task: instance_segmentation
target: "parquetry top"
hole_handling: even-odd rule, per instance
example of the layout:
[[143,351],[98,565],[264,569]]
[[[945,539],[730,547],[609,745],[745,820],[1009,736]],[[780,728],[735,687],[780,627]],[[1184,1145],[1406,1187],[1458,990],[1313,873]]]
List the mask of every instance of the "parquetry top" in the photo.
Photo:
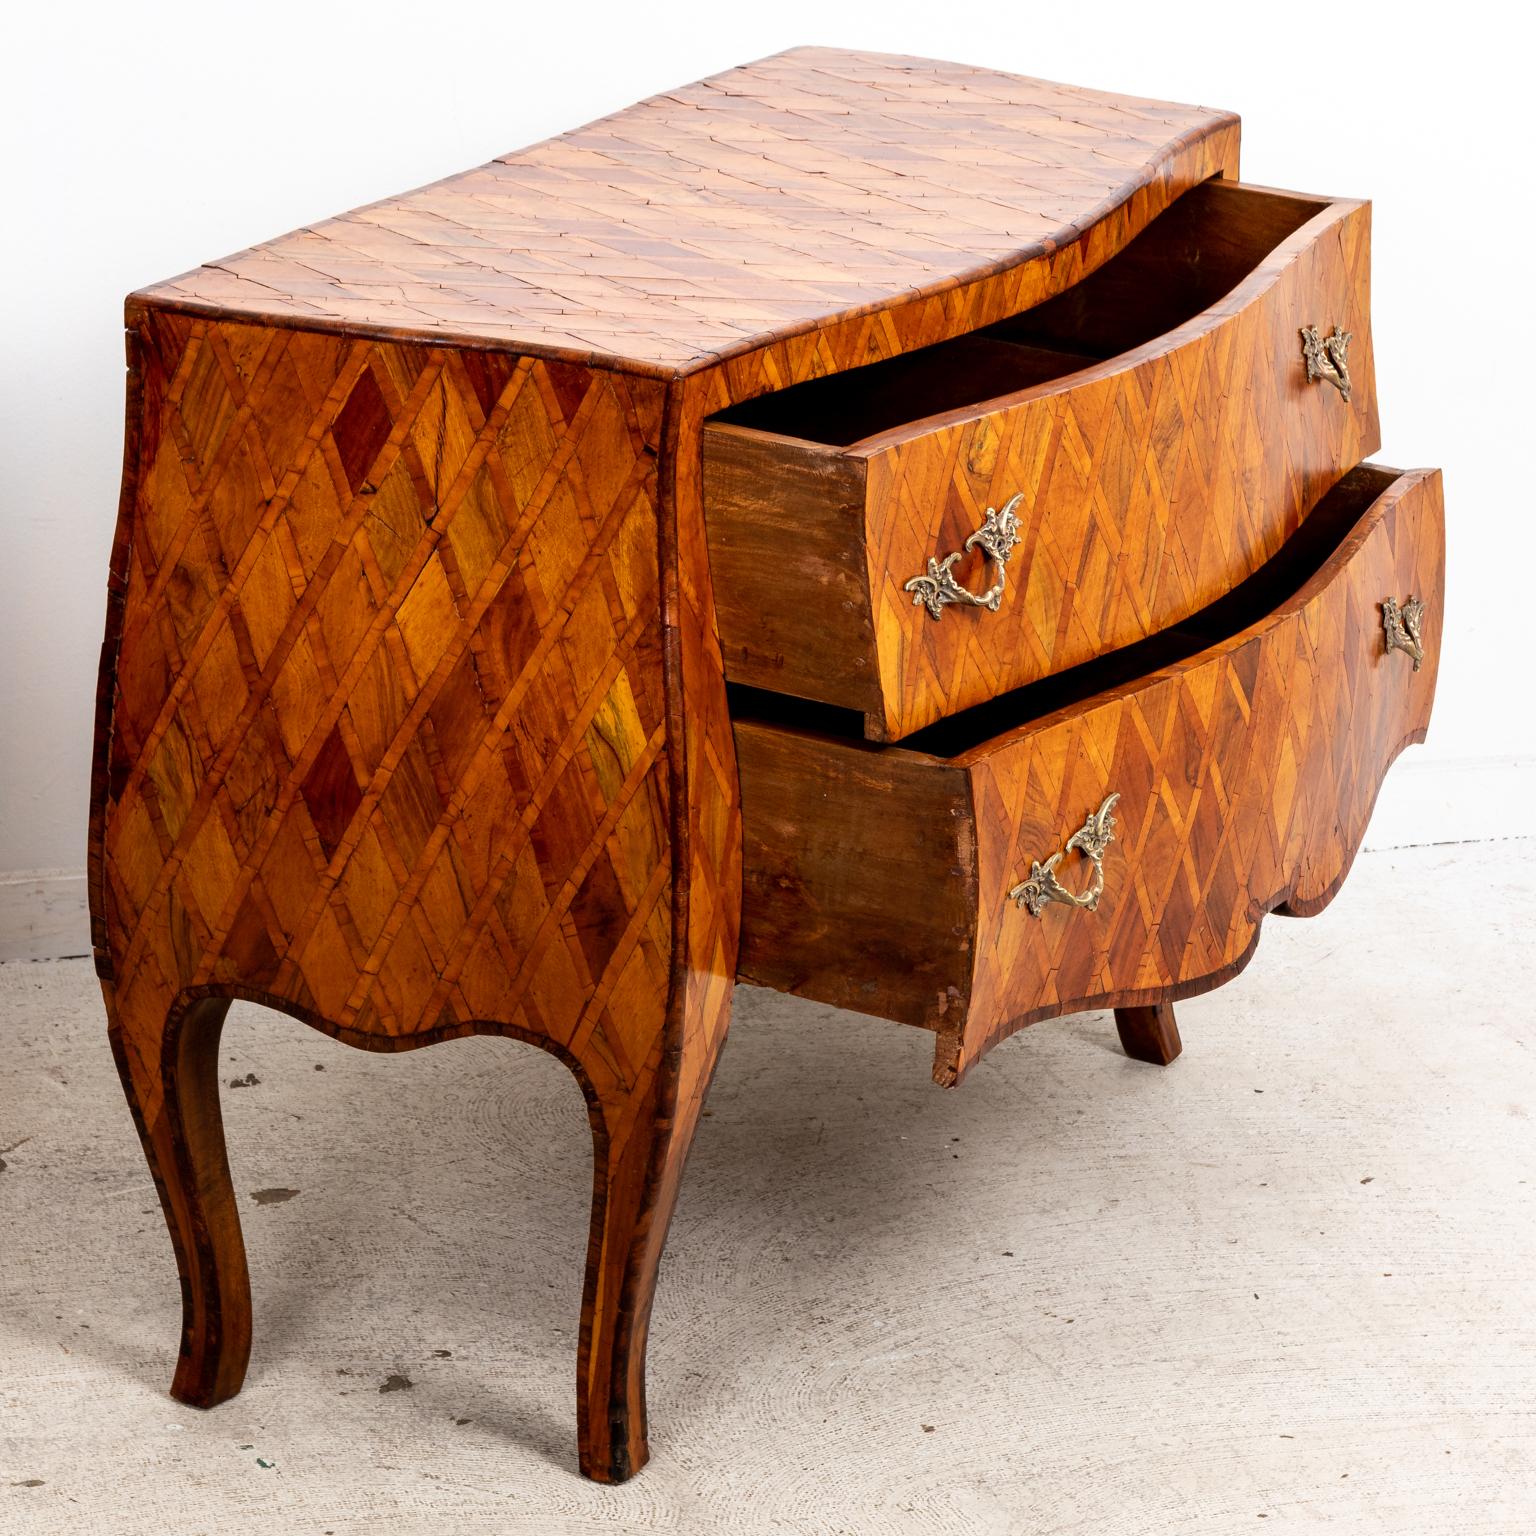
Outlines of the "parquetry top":
[[763,341],[1034,258],[1069,240],[1125,200],[1180,150],[1237,120],[1229,113],[1118,96],[950,63],[801,47],[649,99],[613,115],[451,178],[296,231],[143,291],[130,301],[328,329],[472,341],[681,372]]

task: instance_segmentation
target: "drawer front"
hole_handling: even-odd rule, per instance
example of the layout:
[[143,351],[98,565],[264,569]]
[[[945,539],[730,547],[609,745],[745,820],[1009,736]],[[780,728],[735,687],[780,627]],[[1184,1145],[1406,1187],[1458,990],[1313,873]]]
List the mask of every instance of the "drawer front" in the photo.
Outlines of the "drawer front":
[[[949,1044],[956,1077],[991,1044],[1026,1022],[1102,1000],[1120,1005],[1158,1000],[1172,988],[1224,979],[1246,962],[1263,914],[1278,907],[1309,916],[1331,899],[1359,847],[1382,779],[1397,754],[1426,731],[1436,678],[1443,592],[1443,512],[1438,472],[1404,475],[1378,499],[1330,563],[1288,609],[1181,668],[1007,739],[976,756],[971,778],[978,837],[978,940],[969,1018]],[[1094,911],[1049,902],[1036,917],[1009,895],[1113,793],[1115,838],[1103,854],[1104,891]],[[1423,602],[1419,668],[1407,652],[1387,649],[1383,603]],[[1058,867],[1069,889],[1085,884],[1084,859],[1075,849]]]
[[[1315,211],[1219,301],[1154,340],[1103,361],[1063,359],[1063,347],[1098,346],[1091,307],[1021,353],[1020,367],[1058,375],[982,406],[942,412],[838,450],[744,427],[721,426],[706,435],[706,492],[728,673],[737,680],[861,710],[870,740],[897,740],[938,719],[1176,624],[1232,588],[1276,553],[1327,488],[1379,445],[1369,321],[1369,205],[1297,202]],[[1324,377],[1309,378],[1301,331],[1348,332],[1349,399]],[[994,608],[941,600],[934,618],[911,585],[957,551],[948,573],[972,593],[1003,587]],[[971,537],[1011,505],[1016,541],[1001,569]],[[974,345],[969,365],[993,379],[1008,375],[995,353]],[[1132,310],[1135,294],[1098,295]],[[1251,189],[1228,189],[1228,200],[1258,197]]]
[[[1344,504],[1336,544],[1306,583],[1268,612],[1197,649],[1230,620],[1242,591],[1192,621],[1186,656],[1138,680],[1098,692],[951,757],[800,737],[770,725],[738,725],[747,856],[742,975],[937,1031],[937,1078],[951,1084],[991,1045],[1030,1021],[1087,1007],[1148,1003],[1214,986],[1246,963],[1265,911],[1314,912],[1331,898],[1357,850],[1387,766],[1426,730],[1435,686],[1443,579],[1443,512],[1437,471],[1393,475],[1367,466],[1349,475],[1328,501]],[[889,954],[866,963],[863,934],[900,920],[911,978]],[[931,845],[902,864],[893,850],[904,828],[919,828]],[[803,828],[790,815],[757,819],[768,782],[780,807],[798,806]],[[1405,648],[1389,648],[1383,604],[1397,602]],[[804,761],[787,788],[784,745],[793,738]],[[866,867],[869,838],[883,839],[887,850]]]

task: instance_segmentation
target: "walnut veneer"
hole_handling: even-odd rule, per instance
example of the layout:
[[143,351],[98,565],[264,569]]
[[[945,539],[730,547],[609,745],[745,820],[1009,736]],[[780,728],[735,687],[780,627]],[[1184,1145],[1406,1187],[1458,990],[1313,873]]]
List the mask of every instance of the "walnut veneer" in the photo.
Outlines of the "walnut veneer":
[[[529,1041],[567,1063],[586,1094],[595,1145],[592,1216],[577,1365],[579,1464],[589,1477],[622,1481],[648,1456],[643,1360],[655,1277],[682,1167],[742,973],[933,1028],[943,1082],[1020,1024],[1079,1006],[1113,1005],[1129,1053],[1165,1063],[1180,1049],[1170,1001],[1232,973],[1248,956],[1264,910],[1320,906],[1344,873],[1389,758],[1428,721],[1439,619],[1440,507],[1437,477],[1354,467],[1376,444],[1365,205],[1238,187],[1235,117],[926,61],[800,48],[671,93],[470,172],[217,261],[129,298],[126,458],[102,656],[89,846],[93,938],[113,1045],[183,1275],[184,1327],[172,1393],[208,1407],[240,1389],[251,1344],[249,1280],[218,1110],[218,1035],[231,998],[257,1000],[362,1048],[394,1052],[476,1032]],[[1023,510],[1008,602],[925,615],[907,582],[1007,499]],[[1098,911],[1020,909],[1009,893],[1109,793],[1119,794]],[[1352,399],[1302,354],[1299,326],[1354,332]],[[1418,595],[1419,657],[1385,648],[1379,604]]]
[[[894,741],[946,715],[1129,643],[1184,619],[1276,554],[1329,485],[1380,445],[1369,329],[1369,208],[1213,182],[1192,190],[1106,265],[1059,297],[976,336],[757,399],[712,422],[705,435],[705,500],[728,678],[864,711],[870,738]],[[958,549],[985,511],[1022,492],[1028,507],[1019,533],[1025,581],[986,623],[932,622],[902,586],[934,552]],[[1298,330],[1321,315],[1353,333],[1351,410],[1308,383],[1298,361]]]
[[[753,700],[735,727],[747,828],[741,975],[752,980],[935,1031],[935,1079],[951,1085],[995,1042],[1032,1021],[1081,1008],[1159,1004],[1227,980],[1247,959],[1266,911],[1316,912],[1336,891],[1359,845],[1385,769],[1406,745],[1423,739],[1435,687],[1439,603],[1431,602],[1423,635],[1428,661],[1419,668],[1383,647],[1380,593],[1441,593],[1442,507],[1438,471],[1388,472],[1367,465],[1344,477],[1274,563],[1224,599],[1148,643],[980,711],[886,749],[760,718],[798,714]],[[1034,921],[1007,898],[1032,863],[1052,855],[1111,792],[1119,796],[1103,894],[1089,919],[1057,909]],[[1069,860],[1060,877],[1075,889],[1089,878]]]

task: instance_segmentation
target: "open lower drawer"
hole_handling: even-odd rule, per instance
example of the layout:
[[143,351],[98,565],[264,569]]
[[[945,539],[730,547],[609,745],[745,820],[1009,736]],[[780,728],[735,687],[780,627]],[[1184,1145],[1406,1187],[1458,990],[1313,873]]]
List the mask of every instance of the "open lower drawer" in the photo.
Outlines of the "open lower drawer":
[[1443,574],[1443,512],[1438,470],[1401,473],[1366,464],[1345,476],[1275,559],[1235,590],[1176,629],[938,724],[901,746],[875,747],[857,738],[858,717],[828,708],[809,730],[780,722],[818,714],[782,696],[738,688],[734,703],[746,846],[740,978],[937,1031],[936,1077],[951,1084],[993,1043],[1030,1021],[1087,1007],[1143,1005],[1214,986],[1245,964],[1266,910],[1316,911],[1331,897],[1357,850],[1385,770],[1405,744],[1423,739],[1435,689]]
[[[1098,271],[1048,302],[981,332],[752,400],[710,420],[704,434],[704,487],[709,548],[727,675],[733,680],[861,711],[870,740],[897,740],[937,719],[1149,635],[1206,606],[1272,557],[1330,485],[1379,445],[1369,322],[1369,206],[1212,181],[1190,190]],[[1004,565],[987,556],[983,529],[1000,550],[1013,540]],[[975,606],[965,594],[994,594],[993,606]],[[1316,334],[1310,365],[1302,332]]]

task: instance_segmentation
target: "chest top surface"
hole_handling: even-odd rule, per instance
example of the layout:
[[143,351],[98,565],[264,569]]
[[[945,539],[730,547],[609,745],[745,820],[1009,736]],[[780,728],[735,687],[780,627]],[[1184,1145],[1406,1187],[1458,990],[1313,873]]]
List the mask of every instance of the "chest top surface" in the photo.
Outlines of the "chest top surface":
[[457,341],[588,358],[661,374],[683,371],[857,311],[880,308],[1049,254],[1124,202],[1182,147],[1236,123],[1233,114],[1091,91],[952,63],[800,47],[651,98],[600,120],[446,180],[295,231],[140,292],[130,302],[314,328]]

